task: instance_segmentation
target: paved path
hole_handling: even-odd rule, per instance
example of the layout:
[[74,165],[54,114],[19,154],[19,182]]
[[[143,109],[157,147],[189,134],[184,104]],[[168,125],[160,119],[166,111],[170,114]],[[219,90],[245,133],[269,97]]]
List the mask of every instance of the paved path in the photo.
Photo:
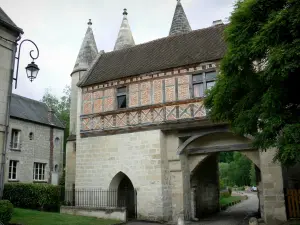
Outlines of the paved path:
[[191,223],[193,225],[248,225],[249,217],[257,213],[258,207],[258,201],[257,194],[255,193],[247,193],[248,197],[248,199],[243,201],[240,203],[236,205],[229,207],[228,209],[217,214],[212,217],[195,222]]
[[[209,218],[205,219],[201,219],[200,221],[196,222],[185,222],[185,225],[248,225],[249,217],[250,217],[254,214],[257,213],[258,207],[258,201],[257,194],[255,193],[247,193],[248,197],[248,199],[243,201],[240,203],[236,205],[230,207],[226,210],[219,213]],[[157,223],[142,222],[136,221],[131,221],[133,222],[128,222],[127,225],[160,225]]]

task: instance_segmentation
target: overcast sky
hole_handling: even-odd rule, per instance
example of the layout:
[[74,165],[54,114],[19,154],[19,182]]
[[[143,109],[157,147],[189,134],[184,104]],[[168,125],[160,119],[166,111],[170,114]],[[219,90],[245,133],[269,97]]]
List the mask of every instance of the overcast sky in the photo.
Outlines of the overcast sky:
[[[71,80],[70,75],[74,66],[87,26],[88,19],[92,19],[93,24],[92,27],[97,44],[98,50],[112,51],[114,46],[122,19],[123,8],[127,8],[128,12],[128,18],[136,44],[147,42],[159,38],[167,36],[169,31],[176,4],[176,0],[14,0],[0,0],[0,4],[3,9],[17,25],[24,30],[24,34],[21,39],[31,39],[38,45],[40,52],[40,56],[36,61],[40,69],[37,79],[31,83],[26,76],[25,67],[30,61],[29,52],[33,46],[29,43],[24,43],[22,50],[20,63],[18,88],[12,92],[40,101],[46,88],[50,88],[52,93],[60,97],[65,86],[70,84]],[[210,26],[214,20],[220,19],[224,20],[229,17],[232,11],[234,0],[181,0],[183,6],[193,30]]]

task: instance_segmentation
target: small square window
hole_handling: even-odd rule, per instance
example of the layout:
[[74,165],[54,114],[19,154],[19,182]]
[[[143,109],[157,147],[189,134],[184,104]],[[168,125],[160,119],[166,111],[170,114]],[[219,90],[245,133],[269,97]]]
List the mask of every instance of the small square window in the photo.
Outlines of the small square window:
[[118,103],[117,107],[120,108],[126,108],[127,106],[127,96],[126,87],[120,87],[122,88],[118,88],[117,91],[117,105]]

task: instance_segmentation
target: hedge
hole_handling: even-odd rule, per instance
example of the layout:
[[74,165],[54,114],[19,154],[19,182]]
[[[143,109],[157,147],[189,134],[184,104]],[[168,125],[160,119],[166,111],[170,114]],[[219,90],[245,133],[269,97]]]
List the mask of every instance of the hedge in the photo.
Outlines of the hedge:
[[60,195],[62,187],[61,186],[57,186],[46,184],[33,184],[13,183],[5,184],[3,198],[8,200],[16,207],[46,211],[59,211],[60,205],[60,199],[61,201]]
[[0,200],[0,222],[6,225],[11,220],[13,212],[13,205],[10,201],[6,200]]
[[231,196],[231,193],[227,190],[223,191],[220,192],[220,197],[227,198]]

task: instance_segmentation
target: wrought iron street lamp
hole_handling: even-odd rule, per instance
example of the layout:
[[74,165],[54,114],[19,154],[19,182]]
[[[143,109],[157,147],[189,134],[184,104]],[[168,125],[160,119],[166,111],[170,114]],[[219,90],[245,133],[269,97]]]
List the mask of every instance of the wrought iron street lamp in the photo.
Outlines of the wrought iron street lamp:
[[31,82],[36,78],[39,71],[39,69],[38,65],[34,63],[34,60],[38,58],[39,56],[39,50],[36,44],[32,41],[28,39],[24,39],[20,44],[20,45],[18,53],[18,57],[16,57],[17,61],[16,76],[12,79],[15,80],[15,90],[17,87],[18,73],[19,67],[20,55],[22,44],[27,41],[31,42],[35,47],[37,51],[36,57],[33,56],[32,53],[35,50],[31,50],[30,53],[30,57],[32,58],[32,62],[26,66],[28,67],[24,68],[26,69],[27,76],[28,78]]

